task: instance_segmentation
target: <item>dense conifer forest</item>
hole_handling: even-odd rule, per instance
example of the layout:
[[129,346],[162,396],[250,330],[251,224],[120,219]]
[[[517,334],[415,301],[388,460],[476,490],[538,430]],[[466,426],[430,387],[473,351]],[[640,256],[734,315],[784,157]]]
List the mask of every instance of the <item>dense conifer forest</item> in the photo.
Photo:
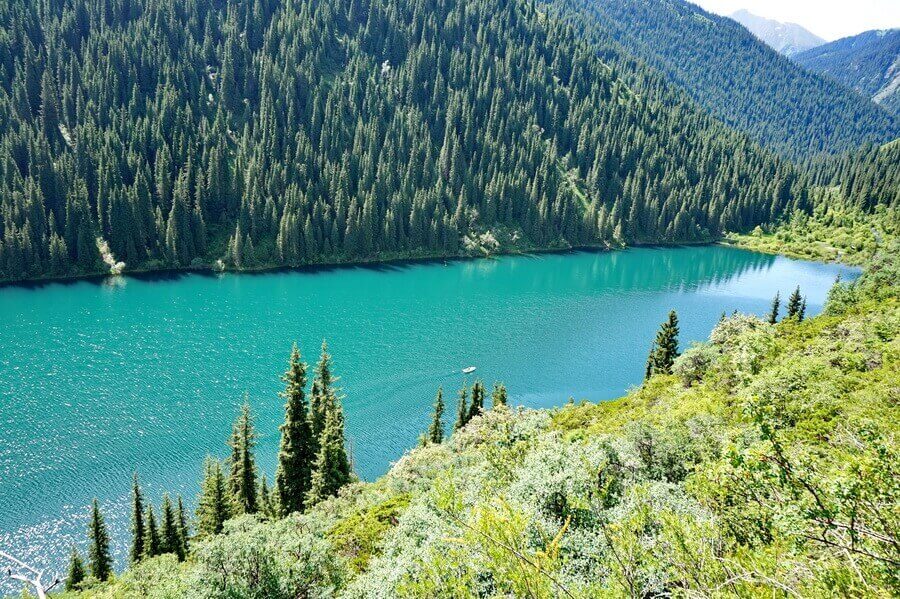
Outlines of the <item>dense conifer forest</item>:
[[11,0],[0,9],[0,278],[10,280],[137,269],[198,267],[241,268],[482,252],[510,246],[532,247],[709,240],[728,230],[745,230],[806,203],[806,191],[793,168],[707,116],[645,68],[610,49],[601,57],[568,26],[528,1],[294,0],[215,1],[129,0]]
[[822,153],[838,153],[855,149],[866,143],[883,143],[900,136],[900,120],[893,114],[829,78],[806,71],[764,44],[733,20],[713,14],[682,0],[556,0],[545,2],[602,48],[618,43],[627,54],[645,61],[727,125],[747,133],[765,145],[789,157],[806,158]]

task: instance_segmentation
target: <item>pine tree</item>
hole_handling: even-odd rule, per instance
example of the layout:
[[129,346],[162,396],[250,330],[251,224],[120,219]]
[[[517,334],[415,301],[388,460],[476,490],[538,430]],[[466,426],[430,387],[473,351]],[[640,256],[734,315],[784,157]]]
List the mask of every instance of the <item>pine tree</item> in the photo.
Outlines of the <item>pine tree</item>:
[[307,497],[307,505],[314,505],[327,498],[336,495],[339,489],[350,481],[351,468],[344,444],[344,422],[342,409],[338,399],[332,394],[326,408],[326,419],[325,428],[319,443],[319,449],[312,478],[310,490]]
[[432,421],[427,434],[427,440],[433,443],[438,444],[443,441],[444,429],[444,425],[442,420],[444,409],[444,403],[442,393],[442,388],[439,387],[434,405],[434,409]]
[[78,585],[85,580],[86,573],[82,559],[77,549],[73,546],[68,569],[68,572],[65,583],[65,589],[68,591],[73,591],[78,589]]
[[507,390],[504,384],[499,382],[495,382],[492,391],[492,407],[496,408],[497,407],[503,405],[503,406],[507,405]]
[[172,553],[176,555],[180,561],[184,559],[183,547],[181,537],[179,533],[179,522],[175,510],[168,493],[164,493],[161,508],[161,553]]
[[146,535],[144,543],[144,557],[153,557],[161,554],[161,541],[157,522],[152,503],[147,505],[146,518]]
[[133,473],[132,503],[132,533],[131,562],[135,563],[141,560],[144,556],[145,527],[143,497],[138,482],[137,473]]
[[257,512],[257,470],[254,454],[254,449],[256,442],[256,435],[249,403],[246,396],[240,412],[234,423],[232,435],[229,442],[232,452],[229,461],[229,486],[234,498],[235,507],[238,512],[253,513]]
[[212,458],[207,458],[204,467],[204,478],[201,484],[201,490],[198,500],[197,515],[197,530],[200,535],[214,535],[221,532],[225,523],[233,514],[233,509],[227,481],[223,473],[221,462]]
[[798,286],[790,296],[787,305],[787,318],[795,317],[799,320],[801,320],[800,315],[801,308],[803,303],[803,299],[800,292],[800,287]]
[[109,546],[109,537],[106,525],[100,510],[98,500],[93,499],[91,519],[89,526],[89,563],[92,576],[101,581],[107,580],[112,573],[112,559]]
[[766,320],[771,324],[776,324],[780,307],[780,292],[777,291],[772,303],[770,312]]
[[306,377],[306,364],[302,361],[298,346],[294,344],[290,358],[288,369],[282,377],[285,384],[285,391],[280,394],[285,400],[285,419],[280,428],[281,438],[275,479],[277,496],[280,512],[284,515],[303,510],[305,506],[305,500],[311,484],[311,470],[315,456],[313,452],[314,447],[305,397]]
[[799,321],[803,321],[805,317],[805,314],[807,305],[807,301],[805,297],[804,297],[801,303],[800,308],[798,312],[798,319]]
[[673,309],[669,314],[668,320],[661,325],[648,357],[645,373],[645,378],[649,378],[655,374],[670,374],[672,366],[679,354],[678,349],[678,338],[679,330],[677,314]]
[[459,390],[458,398],[459,397],[458,401],[457,418],[456,422],[454,426],[454,430],[458,430],[464,427],[468,420],[469,412],[467,394],[469,394],[465,385]]

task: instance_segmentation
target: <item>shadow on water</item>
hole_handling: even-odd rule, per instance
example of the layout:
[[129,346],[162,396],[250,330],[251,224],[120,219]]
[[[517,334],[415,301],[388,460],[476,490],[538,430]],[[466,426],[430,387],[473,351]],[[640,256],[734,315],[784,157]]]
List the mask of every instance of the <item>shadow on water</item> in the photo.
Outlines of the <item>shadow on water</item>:
[[[217,278],[226,275],[240,275],[244,277],[262,277],[277,274],[293,274],[311,276],[341,272],[363,271],[381,273],[400,273],[418,266],[441,265],[453,265],[501,261],[505,258],[514,258],[520,261],[543,260],[553,256],[580,255],[607,256],[608,260],[590,262],[591,272],[580,275],[603,276],[619,289],[648,288],[648,282],[655,289],[700,282],[715,284],[724,283],[751,270],[761,270],[769,267],[777,260],[775,256],[709,244],[697,245],[644,245],[618,250],[588,247],[490,256],[436,258],[432,257],[399,259],[379,262],[323,264],[220,272],[208,269],[163,269],[141,272],[131,272],[120,275],[94,275],[76,278],[44,279],[29,281],[0,282],[0,288],[16,288],[30,290],[39,290],[52,286],[72,286],[83,283],[99,286],[117,286],[109,283],[118,280],[133,280],[145,282],[176,282],[188,277]],[[684,259],[695,251],[704,251],[703,259]],[[638,253],[641,264],[630,263]]]

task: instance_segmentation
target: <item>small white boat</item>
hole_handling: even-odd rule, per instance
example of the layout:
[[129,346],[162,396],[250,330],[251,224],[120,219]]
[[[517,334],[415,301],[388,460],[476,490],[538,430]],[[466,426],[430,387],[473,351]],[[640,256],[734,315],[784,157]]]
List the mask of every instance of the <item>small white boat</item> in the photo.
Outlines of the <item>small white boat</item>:
[[470,366],[462,369],[462,373],[466,374],[470,374],[476,370],[476,366]]

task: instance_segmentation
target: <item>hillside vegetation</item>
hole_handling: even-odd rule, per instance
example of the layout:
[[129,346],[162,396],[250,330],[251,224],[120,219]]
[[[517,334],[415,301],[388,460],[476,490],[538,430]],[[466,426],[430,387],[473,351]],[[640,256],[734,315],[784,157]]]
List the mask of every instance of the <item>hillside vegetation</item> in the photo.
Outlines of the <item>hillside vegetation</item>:
[[897,429],[900,413],[900,250],[895,244],[874,256],[858,283],[835,285],[823,315],[803,321],[787,316],[775,325],[739,313],[722,320],[706,343],[683,351],[669,374],[656,375],[623,398],[611,402],[570,404],[552,411],[511,409],[503,405],[484,410],[448,440],[412,450],[375,483],[354,483],[306,512],[275,521],[248,515],[227,522],[221,534],[196,543],[183,564],[173,555],[144,560],[115,580],[86,589],[82,597],[492,597],[717,596],[888,597],[900,592],[900,480]]
[[547,3],[576,25],[577,29],[602,47],[617,42],[627,54],[645,61],[726,124],[753,137],[765,145],[793,158],[854,150],[866,143],[883,143],[900,136],[900,120],[894,115],[827,77],[808,72],[757,39],[742,26],[731,19],[712,14],[684,0],[555,0]]
[[900,112],[900,28],[896,29],[867,31],[857,35],[840,39],[800,53],[792,57],[795,61],[811,71],[827,75],[860,92],[896,114]]
[[[805,193],[792,167],[732,132],[660,82],[637,92],[606,62],[568,26],[527,0],[252,0],[125,0],[11,0],[0,5],[0,281],[158,268],[218,267],[236,269],[469,253],[512,246],[537,247],[714,239],[726,230],[746,230],[805,203]],[[632,62],[629,79],[648,69]]]

